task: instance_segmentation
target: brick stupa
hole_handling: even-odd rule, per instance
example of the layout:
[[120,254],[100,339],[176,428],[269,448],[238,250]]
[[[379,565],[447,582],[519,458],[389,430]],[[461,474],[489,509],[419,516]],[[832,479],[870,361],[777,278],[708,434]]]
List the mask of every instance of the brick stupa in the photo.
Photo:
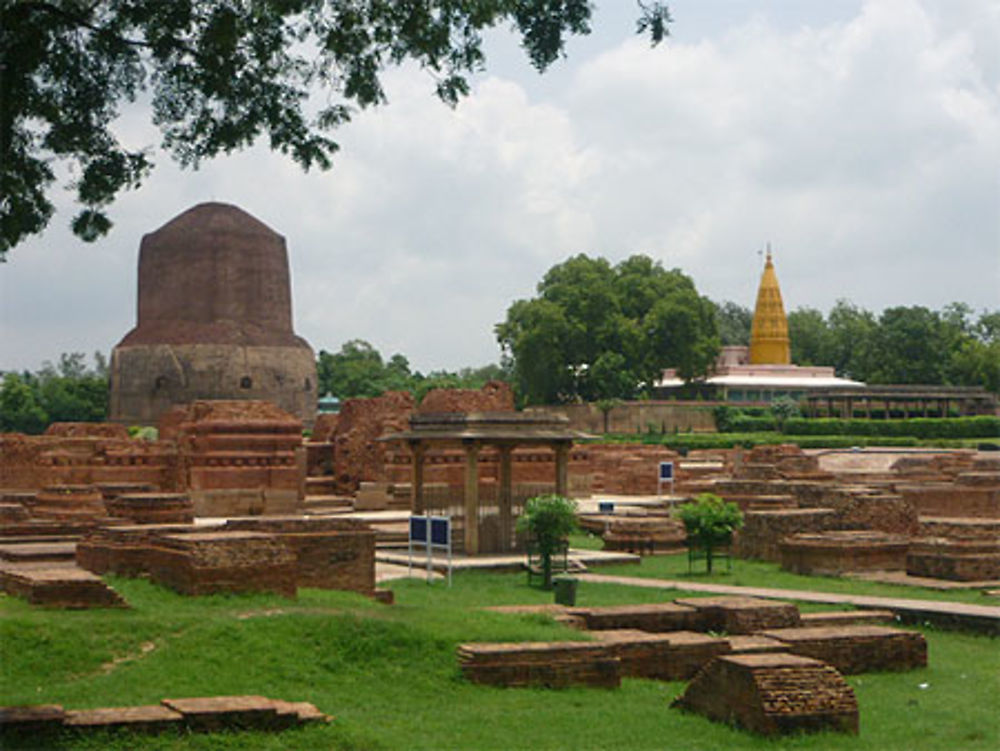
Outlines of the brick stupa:
[[202,203],[188,210],[142,239],[139,257],[138,290],[138,323],[112,351],[110,419],[127,424],[154,424],[169,407],[199,399],[248,399],[269,401],[311,425],[316,413],[316,374],[314,354],[309,344],[293,332],[289,265],[284,237],[244,211],[226,203]]

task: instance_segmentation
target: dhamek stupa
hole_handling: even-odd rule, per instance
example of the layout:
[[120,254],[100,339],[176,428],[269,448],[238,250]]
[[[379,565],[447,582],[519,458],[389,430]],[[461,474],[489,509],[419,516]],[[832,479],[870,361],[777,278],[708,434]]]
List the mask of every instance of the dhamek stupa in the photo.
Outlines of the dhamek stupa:
[[[769,402],[783,395],[800,400],[816,389],[856,388],[865,387],[863,383],[837,377],[832,366],[799,366],[791,363],[788,323],[770,249],[768,248],[764,269],[759,284],[751,330],[750,346],[724,346],[714,368],[714,374],[697,385],[708,389],[716,399],[737,402]],[[668,393],[685,385],[671,368],[665,371],[657,389]]]
[[139,252],[137,325],[113,348],[111,365],[110,420],[130,424],[154,424],[169,407],[199,399],[268,400],[311,425],[316,413],[316,368],[312,347],[293,331],[289,266],[285,238],[237,206],[220,203],[205,203],[192,207],[142,239]]

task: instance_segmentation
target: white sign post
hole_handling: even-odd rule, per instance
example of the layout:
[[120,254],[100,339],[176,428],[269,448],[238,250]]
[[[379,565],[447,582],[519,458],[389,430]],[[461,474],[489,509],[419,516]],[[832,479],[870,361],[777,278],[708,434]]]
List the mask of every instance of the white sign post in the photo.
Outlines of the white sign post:
[[432,559],[432,552],[435,548],[447,551],[447,574],[449,588],[452,583],[452,559],[451,526],[450,516],[417,516],[410,516],[408,543],[408,572],[412,573],[414,545],[423,545],[426,552],[426,562],[427,582],[431,581],[433,572]]

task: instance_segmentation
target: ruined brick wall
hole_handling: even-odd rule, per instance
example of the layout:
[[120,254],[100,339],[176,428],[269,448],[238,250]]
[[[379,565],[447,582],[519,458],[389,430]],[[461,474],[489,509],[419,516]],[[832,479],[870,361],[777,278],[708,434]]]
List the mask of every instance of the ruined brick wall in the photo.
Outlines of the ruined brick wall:
[[268,401],[197,401],[183,407],[177,407],[165,416],[161,424],[161,432],[176,437],[181,485],[189,492],[197,516],[224,516],[265,513],[288,513],[295,510],[303,496],[304,466],[300,468],[296,453],[302,443],[302,422]]
[[389,447],[384,443],[379,443],[376,439],[385,434],[407,430],[409,418],[414,408],[413,396],[408,392],[390,391],[378,397],[367,399],[348,399],[342,405],[335,431],[330,437],[333,455],[333,471],[338,492],[355,493],[363,481],[379,481],[385,478],[385,457]]
[[674,461],[676,471],[679,455],[675,452],[662,447],[633,444],[591,444],[586,447],[590,460],[593,492],[597,493],[602,492],[627,495],[652,495],[658,492],[659,462],[664,461]]
[[735,537],[734,551],[739,557],[779,562],[780,558],[779,542],[786,536],[801,532],[819,532],[834,528],[837,523],[837,513],[832,509],[790,509],[778,511],[749,511],[744,516],[744,524]]
[[513,390],[508,383],[500,381],[490,381],[480,389],[433,389],[426,394],[415,411],[421,414],[444,412],[473,412],[514,411]]
[[895,488],[902,498],[913,506],[919,515],[949,517],[962,517],[996,519],[1000,518],[1000,487],[977,486],[968,484],[930,482],[918,484],[898,484]]
[[51,432],[41,436],[27,436],[13,433],[0,435],[0,488],[38,489],[46,486],[73,484],[148,484],[163,490],[177,490],[176,459],[176,446],[170,441],[131,440],[122,426],[90,423],[60,423]]
[[609,655],[618,658],[621,664],[620,671],[622,676],[671,681],[689,680],[707,663],[715,657],[730,652],[729,642],[724,639],[690,631],[679,631],[664,633],[652,633],[635,630],[597,631],[594,636],[607,646]]

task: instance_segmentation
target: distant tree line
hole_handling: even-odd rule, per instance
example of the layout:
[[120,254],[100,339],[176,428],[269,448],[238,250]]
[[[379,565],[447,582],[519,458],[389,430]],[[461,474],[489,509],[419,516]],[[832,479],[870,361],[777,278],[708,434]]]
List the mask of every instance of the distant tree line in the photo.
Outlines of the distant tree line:
[[[983,311],[977,315],[968,304],[954,302],[937,312],[921,306],[900,306],[887,308],[878,316],[841,299],[826,316],[815,308],[799,308],[788,313],[792,361],[799,365],[828,365],[834,367],[838,375],[872,384],[922,384],[980,386],[1000,394],[1000,311]],[[752,311],[731,302],[716,305],[720,336],[723,345],[744,345],[749,343]]]
[[106,420],[108,412],[108,367],[106,359],[98,352],[94,353],[94,367],[88,367],[84,353],[62,354],[57,365],[47,361],[38,372],[4,373],[0,393],[0,431],[40,434],[52,422],[94,422]]
[[317,359],[319,390],[320,395],[332,395],[342,400],[353,397],[375,397],[387,391],[411,391],[418,403],[429,390],[437,388],[480,388],[491,380],[509,380],[508,375],[500,365],[492,364],[476,368],[466,367],[454,372],[443,370],[432,371],[425,375],[418,371],[412,371],[406,357],[398,352],[385,360],[379,351],[367,341],[357,339],[346,342],[336,354],[321,349]]

